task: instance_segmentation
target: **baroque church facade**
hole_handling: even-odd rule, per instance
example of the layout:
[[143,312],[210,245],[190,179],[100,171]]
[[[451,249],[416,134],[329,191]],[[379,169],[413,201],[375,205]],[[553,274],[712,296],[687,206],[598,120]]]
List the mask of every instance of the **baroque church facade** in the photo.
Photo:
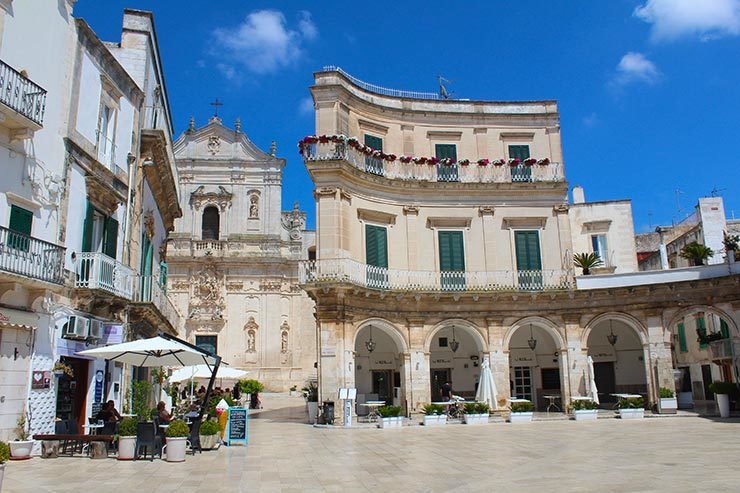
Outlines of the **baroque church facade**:
[[315,244],[315,232],[306,229],[306,215],[295,203],[289,211],[282,211],[282,180],[285,160],[277,157],[274,142],[269,153],[262,151],[242,131],[239,119],[233,129],[227,127],[215,116],[202,128],[196,128],[193,120],[175,144],[175,157],[179,178],[182,218],[176,221],[175,230],[170,236],[167,253],[170,295],[185,320],[180,329],[182,338],[222,355],[231,367],[250,371],[249,378],[260,379],[268,390],[285,391],[315,377],[316,335],[312,301],[298,285],[298,261],[307,259]]

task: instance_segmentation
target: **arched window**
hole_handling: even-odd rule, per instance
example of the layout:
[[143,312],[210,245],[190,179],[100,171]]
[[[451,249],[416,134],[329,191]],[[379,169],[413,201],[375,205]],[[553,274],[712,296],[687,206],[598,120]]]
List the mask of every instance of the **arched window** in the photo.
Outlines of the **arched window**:
[[202,240],[219,240],[219,226],[220,220],[218,207],[213,206],[208,206],[203,210],[202,225]]

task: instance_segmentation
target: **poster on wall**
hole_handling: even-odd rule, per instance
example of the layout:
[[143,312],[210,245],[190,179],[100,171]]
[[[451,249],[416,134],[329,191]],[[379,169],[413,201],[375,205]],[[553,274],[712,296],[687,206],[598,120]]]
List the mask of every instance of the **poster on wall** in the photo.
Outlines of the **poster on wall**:
[[535,366],[537,365],[535,352],[527,349],[512,349],[510,353],[510,366]]
[[33,371],[32,378],[32,382],[31,386],[33,390],[50,389],[51,371]]

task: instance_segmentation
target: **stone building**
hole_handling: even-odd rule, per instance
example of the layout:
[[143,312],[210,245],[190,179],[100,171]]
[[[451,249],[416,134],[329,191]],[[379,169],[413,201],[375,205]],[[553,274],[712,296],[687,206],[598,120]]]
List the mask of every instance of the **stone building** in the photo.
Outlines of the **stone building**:
[[[340,387],[357,387],[358,402],[377,398],[402,405],[410,413],[439,398],[439,385],[449,380],[455,394],[471,398],[475,393],[481,360],[490,359],[501,407],[511,395],[532,400],[540,410],[548,405],[544,395],[557,395],[561,409],[575,396],[589,394],[587,356],[595,360],[594,374],[602,401],[609,401],[616,392],[640,392],[654,403],[660,387],[674,388],[672,347],[679,322],[694,313],[710,311],[725,320],[733,336],[737,338],[738,269],[704,270],[673,278],[644,276],[638,272],[630,201],[587,202],[577,186],[570,202],[561,145],[558,105],[555,101],[510,102],[451,100],[432,94],[390,90],[365,83],[332,66],[315,74],[311,89],[316,115],[316,133],[299,144],[315,188],[317,218],[316,259],[301,263],[301,284],[315,301],[318,327],[320,399],[333,398]],[[597,275],[583,276],[573,268],[573,253],[597,252],[607,263]]]
[[307,379],[315,375],[316,349],[312,302],[298,285],[298,260],[307,258],[314,245],[315,233],[306,229],[306,217],[296,204],[288,211],[282,211],[282,180],[285,160],[277,156],[274,142],[269,154],[262,151],[251,142],[237,121],[234,129],[225,127],[219,117],[213,116],[205,127],[197,128],[192,120],[188,129],[175,143],[175,153],[180,182],[183,217],[175,222],[175,230],[170,236],[168,251],[170,292],[186,319],[181,329],[181,337],[221,355],[231,366],[248,370],[271,390],[288,390],[292,385],[302,386]]

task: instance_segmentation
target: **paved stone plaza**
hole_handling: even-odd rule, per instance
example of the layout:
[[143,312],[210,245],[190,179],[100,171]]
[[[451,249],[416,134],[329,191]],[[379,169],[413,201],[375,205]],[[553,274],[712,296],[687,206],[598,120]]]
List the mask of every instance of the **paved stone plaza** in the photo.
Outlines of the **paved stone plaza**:
[[732,466],[732,458],[740,454],[740,420],[720,421],[694,417],[650,418],[635,423],[603,418],[594,424],[560,420],[520,425],[497,423],[481,427],[450,425],[438,428],[408,427],[400,430],[358,429],[319,429],[303,424],[303,399],[269,395],[264,398],[265,409],[250,422],[250,445],[189,456],[185,463],[171,464],[160,460],[131,462],[82,458],[39,459],[8,463],[3,493],[104,491],[117,493],[132,492],[325,492],[366,491],[378,492],[603,491],[739,491],[740,471]]

